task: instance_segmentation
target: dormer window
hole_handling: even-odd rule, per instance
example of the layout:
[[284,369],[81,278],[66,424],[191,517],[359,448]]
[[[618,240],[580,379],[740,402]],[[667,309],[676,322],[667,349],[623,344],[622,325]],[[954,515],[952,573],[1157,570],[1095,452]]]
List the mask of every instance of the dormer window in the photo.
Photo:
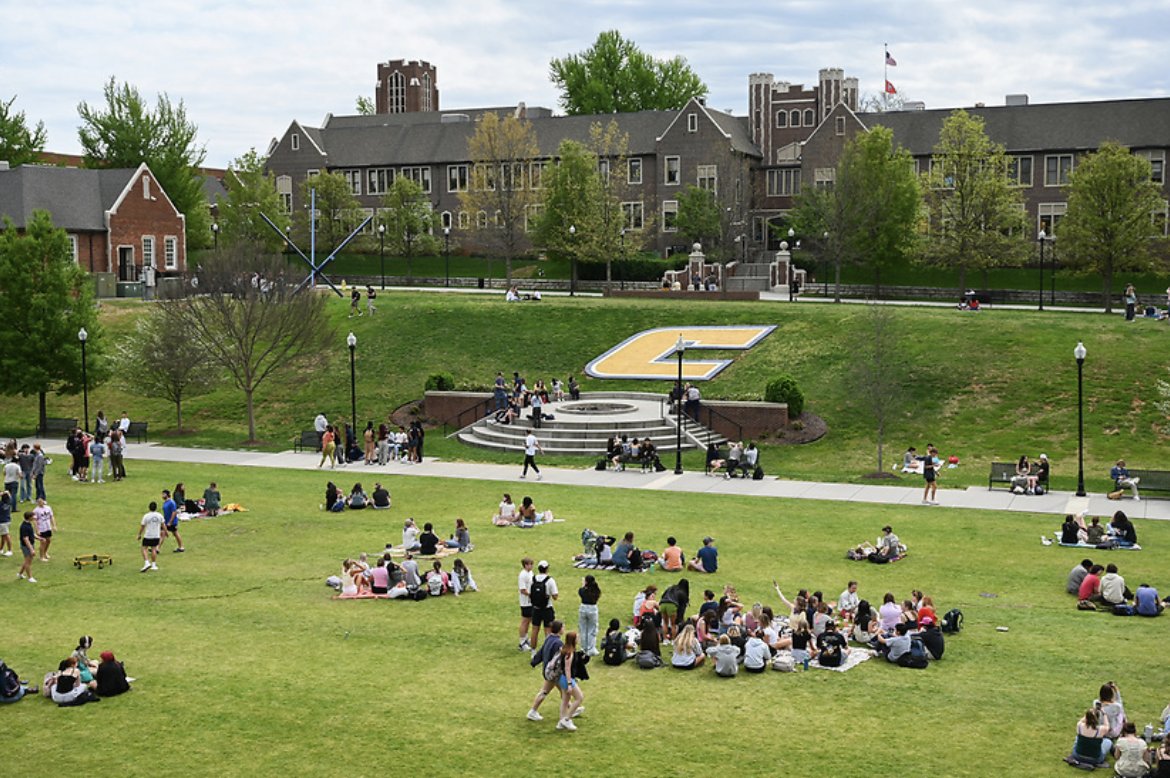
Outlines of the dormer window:
[[696,113],[689,113],[687,117],[688,127],[688,132],[692,133],[697,132],[698,126],[698,118]]

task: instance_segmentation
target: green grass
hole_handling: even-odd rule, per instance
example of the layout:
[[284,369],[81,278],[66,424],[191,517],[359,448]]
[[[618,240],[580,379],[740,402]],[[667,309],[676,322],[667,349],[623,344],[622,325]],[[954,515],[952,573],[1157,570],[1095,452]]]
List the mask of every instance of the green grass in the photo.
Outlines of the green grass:
[[[48,489],[60,525],[50,564],[35,563],[38,585],[12,582],[17,557],[0,560],[8,582],[0,602],[5,660],[27,677],[38,677],[71,651],[79,634],[95,636],[94,653],[113,649],[139,680],[132,694],[75,710],[60,710],[39,698],[5,709],[8,753],[22,755],[21,774],[216,775],[330,775],[395,771],[510,775],[569,772],[697,775],[731,759],[769,763],[768,772],[889,775],[1063,775],[1074,723],[1106,679],[1120,684],[1130,716],[1141,725],[1163,709],[1170,672],[1163,658],[1163,623],[1077,612],[1062,583],[1082,552],[1039,545],[1036,535],[1056,528],[1054,518],[1015,514],[575,488],[542,483],[522,487],[567,522],[531,531],[492,529],[487,520],[503,487],[497,484],[390,476],[395,510],[337,515],[317,511],[326,478],[318,473],[130,462],[127,482],[98,486],[70,483],[60,461],[51,468]],[[871,602],[890,590],[901,599],[916,587],[932,595],[940,609],[962,608],[967,628],[948,642],[945,660],[919,673],[872,661],[849,673],[769,674],[723,681],[706,669],[691,673],[591,666],[586,713],[575,736],[523,719],[539,678],[516,648],[515,577],[521,555],[549,559],[563,592],[557,611],[575,628],[577,573],[566,564],[585,526],[615,534],[632,529],[644,547],[660,549],[672,533],[689,554],[708,532],[718,539],[721,571],[709,579],[690,578],[696,589],[735,584],[744,601],[778,604],[769,584],[776,577],[788,594],[805,585],[834,597],[852,577]],[[467,518],[477,550],[466,557],[482,592],[426,602],[333,601],[323,582],[343,558],[396,539],[407,514],[449,531],[455,515]],[[211,479],[250,512],[183,525],[188,554],[162,553],[158,573],[138,574],[136,526],[148,500],[181,479],[196,493]],[[1143,552],[1108,554],[1130,581],[1166,586],[1164,553],[1170,524],[1140,523]],[[889,521],[912,550],[908,560],[885,567],[847,562],[842,552]],[[602,623],[627,616],[636,588],[671,578],[652,572],[641,576],[600,575]],[[116,564],[104,570],[71,568],[73,554],[111,552]],[[674,757],[646,737],[676,743]]]

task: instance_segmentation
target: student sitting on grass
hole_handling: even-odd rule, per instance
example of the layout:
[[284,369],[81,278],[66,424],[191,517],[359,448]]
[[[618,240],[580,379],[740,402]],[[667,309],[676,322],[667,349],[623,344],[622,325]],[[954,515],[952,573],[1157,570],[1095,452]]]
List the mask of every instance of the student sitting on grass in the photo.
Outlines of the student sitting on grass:
[[392,504],[390,492],[380,483],[376,482],[374,490],[371,496],[373,509],[378,510],[390,509]]
[[345,500],[342,494],[334,482],[329,481],[326,488],[325,495],[324,509],[328,511],[337,512],[343,511],[345,507]]
[[758,631],[751,631],[745,643],[744,650],[744,668],[747,672],[756,673],[761,673],[766,670],[771,659],[771,650],[762,639]]
[[1099,711],[1090,707],[1085,713],[1081,720],[1077,722],[1076,737],[1070,759],[1092,765],[1099,765],[1104,764],[1113,744],[1107,736],[1108,729],[1100,719]]
[[1137,545],[1137,539],[1136,530],[1132,522],[1123,511],[1117,511],[1114,515],[1107,529],[1109,533],[1119,546],[1127,547]]
[[464,521],[460,518],[456,518],[455,531],[451,538],[444,542],[448,548],[456,548],[463,553],[472,550],[469,531]]
[[131,690],[130,680],[127,676],[122,662],[117,661],[113,652],[105,651],[100,654],[101,661],[97,668],[95,676],[96,684],[96,693],[101,697],[115,696]]
[[423,532],[419,537],[419,554],[423,556],[432,556],[436,554],[441,543],[440,539],[434,532],[432,523],[428,522],[424,524]]
[[518,516],[518,510],[509,493],[504,493],[503,498],[498,507],[498,511],[493,518],[493,523],[502,526],[516,523]]
[[432,569],[426,573],[426,585],[427,591],[430,596],[439,596],[452,590],[448,574],[442,570],[442,564],[440,560],[435,560],[432,564]]
[[369,499],[360,483],[355,483],[347,500],[347,505],[350,510],[361,510],[366,508]]
[[449,577],[453,592],[457,596],[466,591],[478,591],[478,587],[469,569],[462,559],[456,558],[453,564],[453,571]]
[[608,665],[619,666],[633,655],[625,634],[621,628],[619,619],[614,618],[610,621],[602,643],[603,662]]
[[696,668],[702,665],[705,658],[701,645],[696,636],[695,628],[692,623],[687,623],[673,643],[673,649],[671,663],[673,668],[687,670]]
[[707,648],[706,653],[713,661],[716,675],[723,677],[735,677],[738,672],[740,660],[740,650],[732,644],[728,635],[720,635],[717,645]]
[[96,686],[96,681],[92,681],[87,684],[81,680],[76,658],[71,656],[61,662],[50,692],[51,699],[61,707],[82,705],[92,701],[101,701],[91,692]]

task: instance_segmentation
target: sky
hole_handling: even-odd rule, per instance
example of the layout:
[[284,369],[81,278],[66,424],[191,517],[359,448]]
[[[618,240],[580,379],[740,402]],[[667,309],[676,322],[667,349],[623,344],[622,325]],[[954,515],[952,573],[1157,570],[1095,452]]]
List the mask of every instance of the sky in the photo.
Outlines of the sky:
[[773,73],[777,80],[814,85],[821,67],[840,67],[859,79],[862,95],[881,93],[885,43],[897,63],[887,76],[906,100],[922,100],[929,109],[1002,104],[1006,94],[1027,93],[1032,103],[1170,96],[1165,37],[1170,27],[1170,1],[1132,0],[1123,3],[1077,0],[890,0],[884,3],[801,0],[694,2],[479,0],[332,0],[151,1],[0,0],[0,98],[47,127],[47,150],[79,154],[77,105],[103,105],[102,88],[111,77],[133,84],[151,103],[160,92],[183,102],[207,152],[206,165],[221,167],[253,146],[261,152],[295,120],[318,127],[326,114],[352,114],[358,95],[373,96],[378,61],[422,59],[436,65],[442,110],[524,103],[556,108],[558,93],[548,78],[549,60],[588,49],[600,31],[616,29],[655,57],[683,56],[709,87],[708,106],[745,115],[749,73]]

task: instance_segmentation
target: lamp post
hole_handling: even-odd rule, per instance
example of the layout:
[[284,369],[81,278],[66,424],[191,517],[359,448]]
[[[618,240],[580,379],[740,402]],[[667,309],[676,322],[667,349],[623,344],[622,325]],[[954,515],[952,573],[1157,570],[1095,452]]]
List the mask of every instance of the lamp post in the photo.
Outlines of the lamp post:
[[87,433],[89,432],[88,421],[88,391],[87,362],[86,345],[88,338],[88,333],[84,327],[78,331],[78,338],[80,342],[81,348],[83,379],[83,414],[84,428]]
[[216,251],[218,251],[218,236],[220,229],[218,222],[213,222],[211,229],[213,233],[214,249]]
[[790,227],[788,231],[788,240],[786,245],[782,245],[782,249],[786,249],[789,255],[788,262],[788,272],[789,302],[795,302],[795,268],[793,262],[793,252],[795,245],[795,233],[794,229]]
[[357,339],[354,333],[350,332],[346,339],[350,354],[351,380],[351,417],[355,432],[356,433],[358,422],[356,414],[356,391],[355,368],[355,352]]
[[444,239],[445,276],[445,286],[450,287],[449,258],[450,227],[443,227]]
[[676,463],[674,473],[680,476],[683,472],[681,460],[681,447],[683,416],[683,409],[685,397],[683,386],[683,358],[685,350],[685,342],[680,332],[675,348],[678,360],[678,383],[679,391],[684,393],[679,396],[676,418],[677,427],[676,440]]
[[571,265],[570,296],[575,296],[577,282],[576,263],[576,252],[573,246],[576,230],[575,225],[570,225],[569,230],[570,253]]
[[1078,394],[1078,476],[1076,496],[1082,497],[1086,495],[1084,484],[1083,449],[1083,365],[1087,352],[1082,342],[1078,342],[1074,350],[1074,356],[1077,362]]
[[1050,248],[1049,253],[1050,297],[1050,306],[1055,307],[1055,281],[1056,263],[1057,259],[1055,243],[1056,235],[1051,235],[1047,238]]
[[384,244],[386,228],[384,224],[379,224],[378,228],[380,247],[381,287],[384,292],[385,289],[385,263]]
[[828,253],[830,233],[826,230],[823,234],[823,239],[822,264],[824,272],[823,291],[824,296],[827,298],[828,292],[828,277],[827,273],[828,269]]
[[624,275],[622,272],[622,263],[624,263],[626,255],[625,252],[625,241],[626,227],[623,226],[620,231],[621,251],[619,258],[618,271],[620,283],[620,288],[624,291]]
[[1039,247],[1039,299],[1038,310],[1043,312],[1044,272],[1044,251],[1046,239],[1046,234],[1045,230],[1041,229],[1038,234],[1037,239]]

